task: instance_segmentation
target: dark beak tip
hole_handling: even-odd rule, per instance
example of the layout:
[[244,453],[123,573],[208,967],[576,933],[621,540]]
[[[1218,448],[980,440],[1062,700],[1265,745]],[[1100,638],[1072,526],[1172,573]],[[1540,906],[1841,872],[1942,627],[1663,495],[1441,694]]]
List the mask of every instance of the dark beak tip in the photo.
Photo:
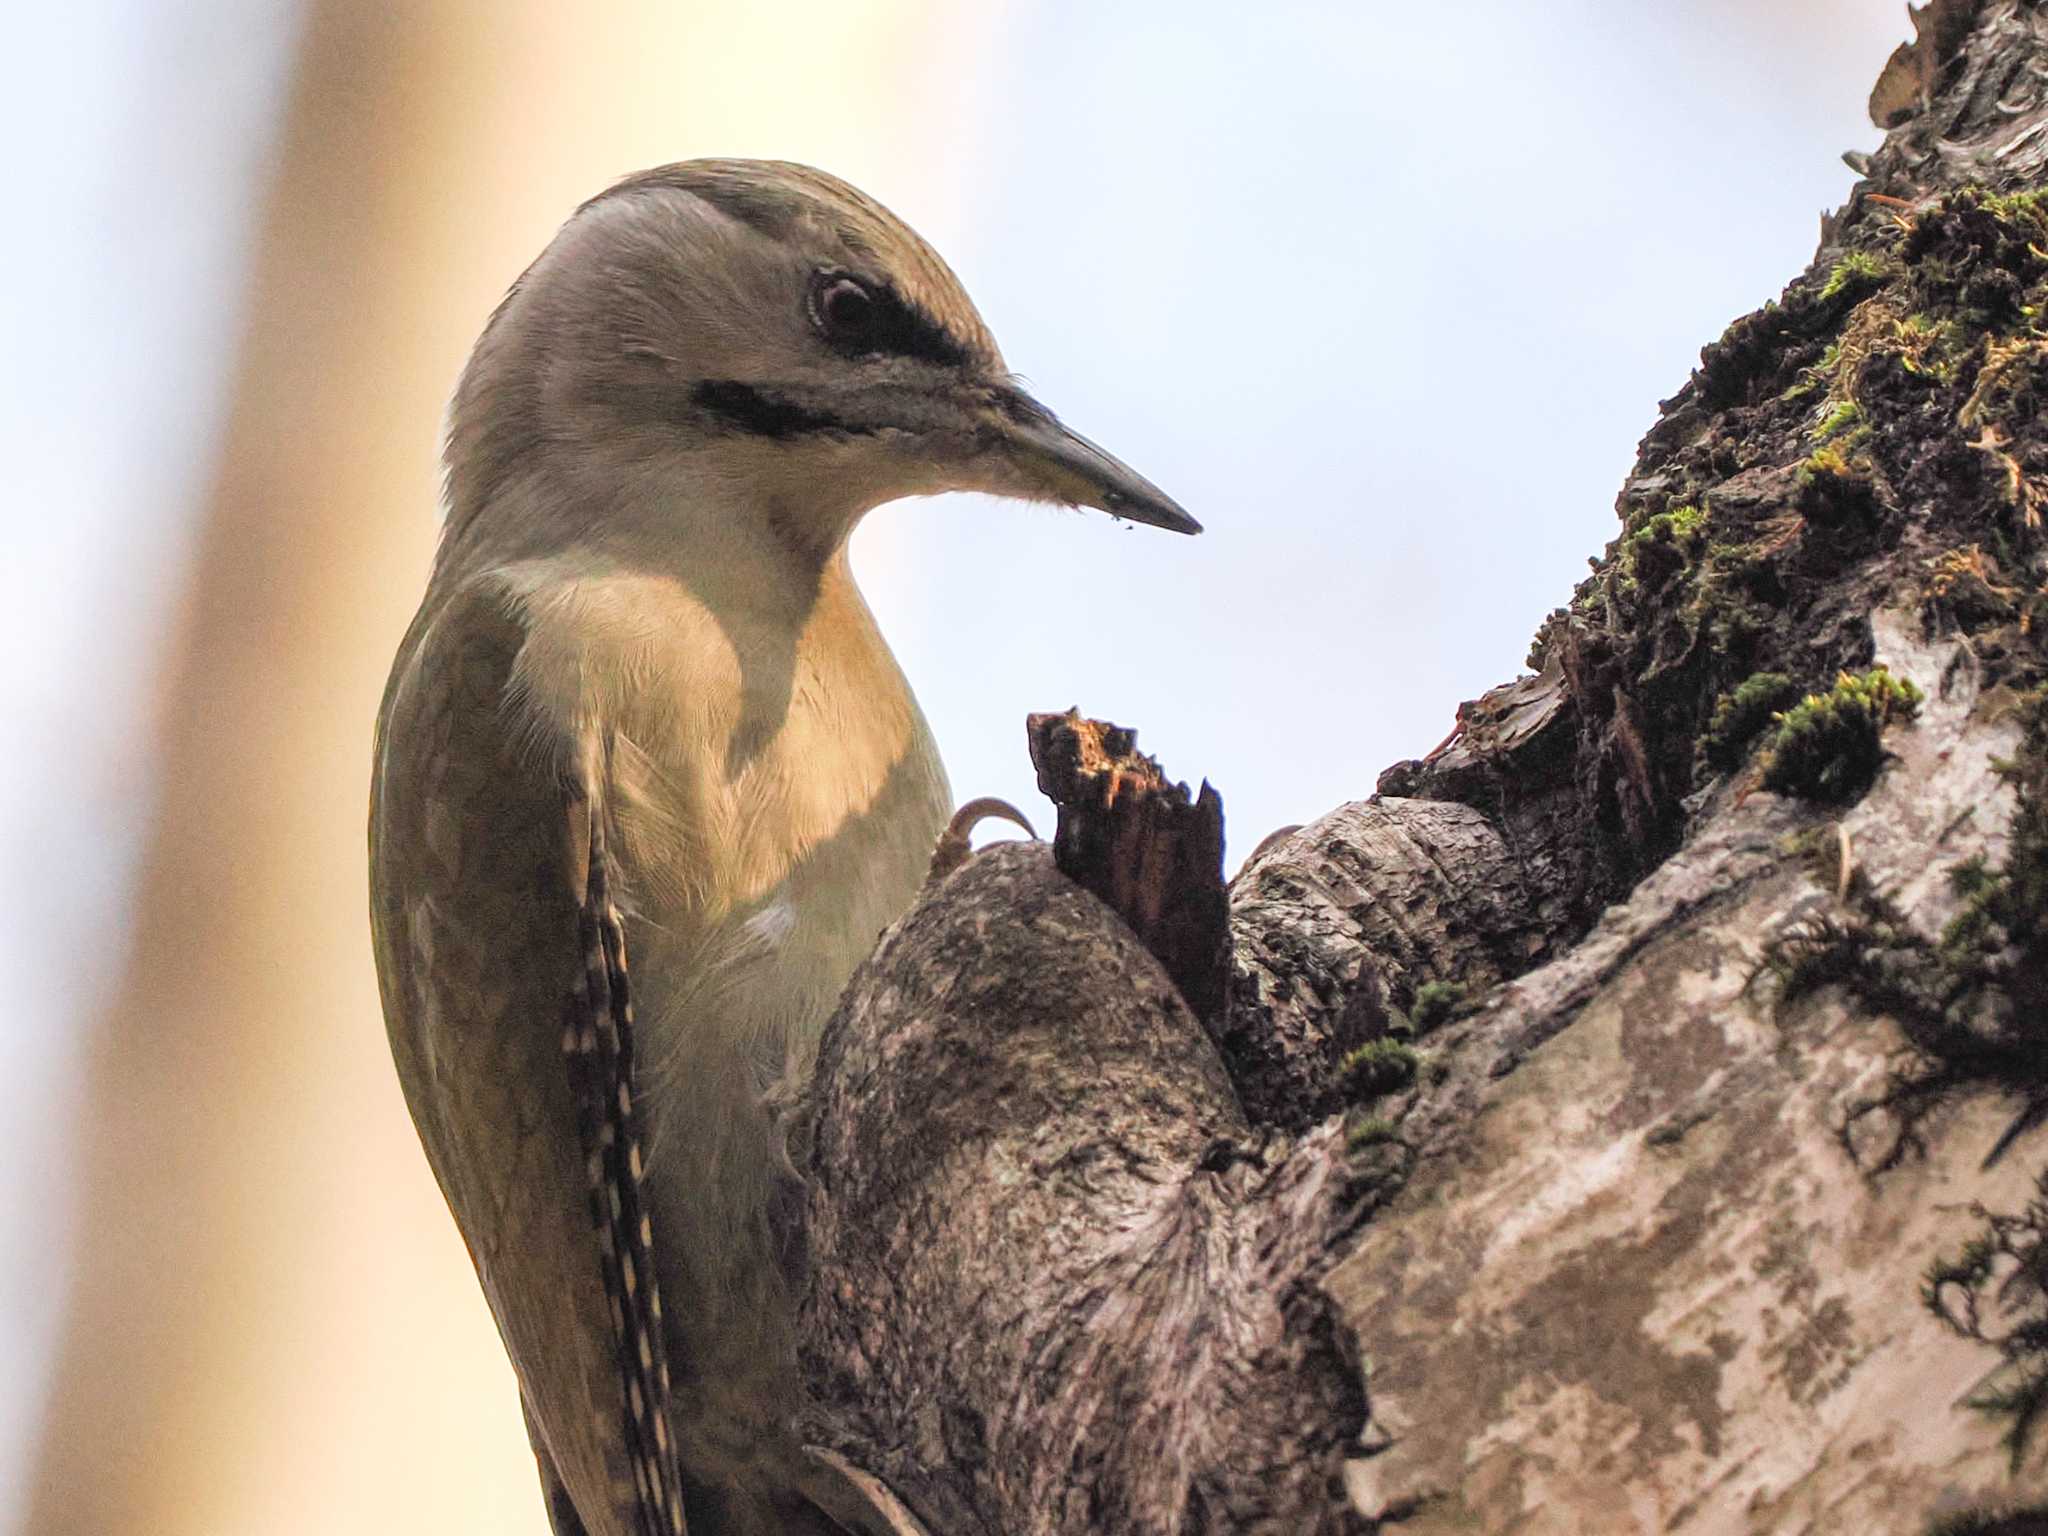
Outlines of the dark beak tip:
[[1103,507],[1111,516],[1189,536],[1203,533],[1203,525],[1184,511],[1176,504],[1163,498],[1157,501],[1116,494],[1104,498],[1108,504]]
[[1167,495],[1103,449],[1066,426],[1036,401],[1014,389],[1007,397],[1007,406],[993,425],[997,441],[1003,444],[1012,460],[1038,481],[1039,499],[1096,509],[1116,518],[1187,535],[1199,534],[1203,528]]

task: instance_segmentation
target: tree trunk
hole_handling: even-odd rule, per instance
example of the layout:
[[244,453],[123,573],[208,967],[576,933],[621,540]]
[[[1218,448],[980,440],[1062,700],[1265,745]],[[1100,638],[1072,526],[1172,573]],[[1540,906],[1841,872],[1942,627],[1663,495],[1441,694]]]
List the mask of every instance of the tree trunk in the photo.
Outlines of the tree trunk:
[[[1887,137],[1805,275],[1714,343],[1648,434],[1618,502],[1622,534],[1537,638],[1528,675],[1464,707],[1452,742],[1381,776],[1378,793],[1262,847],[1220,899],[1220,806],[1169,785],[1123,736],[1070,718],[1033,721],[1042,784],[1062,803],[1057,843],[987,852],[932,888],[856,976],[828,1032],[810,1105],[807,1349],[817,1442],[887,1481],[934,1533],[1481,1531],[1902,1531],[2041,1494],[2030,1418],[2048,1399],[2048,1215],[2033,1207],[2033,1104],[2048,1103],[2048,539],[2048,203],[2028,195],[2048,178],[2048,12],[2022,0],[1935,0],[1872,97]],[[2024,1511],[1956,1529],[2037,1530]]]

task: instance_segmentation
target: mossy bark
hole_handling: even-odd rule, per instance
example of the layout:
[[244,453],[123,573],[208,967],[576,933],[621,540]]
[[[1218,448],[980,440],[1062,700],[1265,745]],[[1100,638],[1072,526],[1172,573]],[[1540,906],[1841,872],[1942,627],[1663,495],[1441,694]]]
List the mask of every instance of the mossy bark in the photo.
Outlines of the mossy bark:
[[[2038,1464],[2008,1461],[1999,1426],[1958,1406],[1997,1358],[1920,1307],[1917,1277],[1968,1224],[1967,1202],[2023,1207],[2044,1148],[2013,1130],[2012,1107],[2048,1091],[2048,1038],[2039,1000],[2038,693],[2048,682],[2048,205],[2048,12],[2020,0],[1936,0],[1872,101],[1892,129],[1804,275],[1713,343],[1644,439],[1605,558],[1538,634],[1527,675],[1464,707],[1452,742],[1380,776],[1378,792],[1262,848],[1229,890],[1228,934],[1178,921],[1163,966],[1124,920],[1030,849],[986,854],[927,895],[856,977],[829,1031],[811,1106],[807,1357],[819,1443],[887,1480],[934,1533],[1483,1530],[1920,1530],[1977,1502],[2040,1492]],[[1783,987],[1786,950],[1833,927],[1855,950],[1808,989]],[[1123,830],[1062,839],[1125,851]]]

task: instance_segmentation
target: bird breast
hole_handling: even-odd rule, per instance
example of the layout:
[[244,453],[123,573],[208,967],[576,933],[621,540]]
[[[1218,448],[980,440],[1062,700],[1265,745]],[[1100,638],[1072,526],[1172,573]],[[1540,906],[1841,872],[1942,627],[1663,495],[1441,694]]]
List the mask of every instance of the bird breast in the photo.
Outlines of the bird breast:
[[790,1046],[806,1050],[852,969],[915,894],[949,804],[943,774],[926,722],[841,561],[833,563],[807,604],[723,601],[675,575],[613,572],[521,581],[528,631],[516,689],[556,739],[598,742],[607,816],[615,830],[637,983],[656,1047],[687,1053],[721,1035],[762,1069],[786,1067]]

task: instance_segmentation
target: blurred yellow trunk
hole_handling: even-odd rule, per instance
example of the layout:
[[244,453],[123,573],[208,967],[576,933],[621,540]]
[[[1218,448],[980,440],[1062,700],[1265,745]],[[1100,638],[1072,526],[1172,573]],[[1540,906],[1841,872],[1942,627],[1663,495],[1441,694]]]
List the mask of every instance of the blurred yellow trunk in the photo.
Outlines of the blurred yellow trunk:
[[698,9],[653,1],[599,8],[436,3],[383,7],[334,1],[314,7],[251,284],[232,417],[162,703],[160,804],[136,905],[134,954],[93,1051],[79,1137],[84,1209],[70,1313],[32,1499],[33,1532],[212,1536],[546,1530],[508,1368],[395,1089],[368,960],[362,861],[370,727],[388,659],[422,585],[433,539],[437,422],[467,346],[499,294],[577,201],[625,170],[704,152],[778,154],[824,162],[945,235],[944,169],[971,161],[956,132],[931,127],[958,114],[976,41],[920,0],[870,5]]

